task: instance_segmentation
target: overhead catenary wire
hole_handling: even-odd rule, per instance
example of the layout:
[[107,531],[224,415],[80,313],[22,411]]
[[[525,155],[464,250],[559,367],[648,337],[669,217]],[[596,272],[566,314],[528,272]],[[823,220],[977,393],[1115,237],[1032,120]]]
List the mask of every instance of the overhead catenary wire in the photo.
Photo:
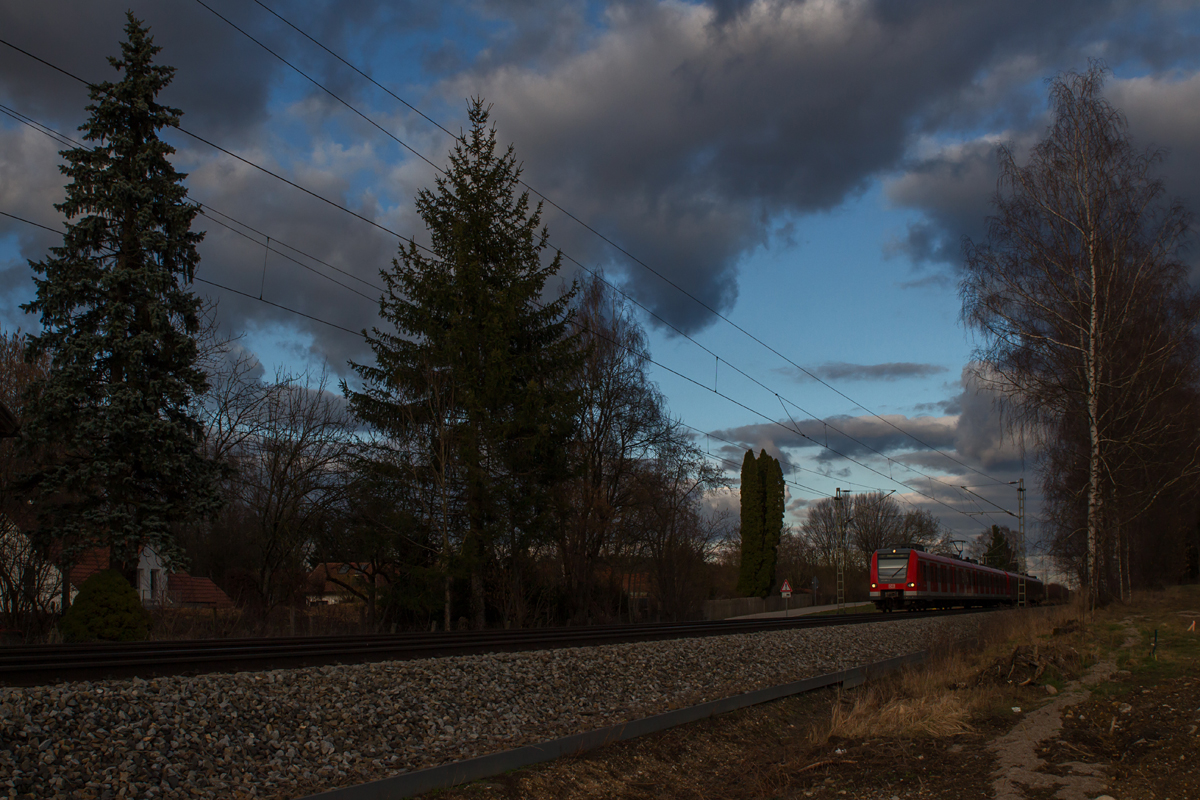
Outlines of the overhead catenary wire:
[[[211,205],[191,198],[190,191],[186,194],[197,206],[207,219],[237,235],[265,246],[267,252],[274,253],[321,277],[366,299],[374,301],[378,298],[369,296],[323,273],[285,253],[271,247],[272,237],[248,224],[222,212]],[[84,148],[84,144],[5,105],[0,103],[0,112],[67,147]],[[377,290],[382,292],[382,287],[365,280],[347,271],[274,238],[275,243],[284,247],[328,268]],[[222,220],[227,220],[264,238],[264,242],[258,242],[248,235]],[[222,219],[213,218],[214,214]]]
[[[864,469],[888,480],[904,487],[908,490],[916,493],[950,509],[959,513],[964,513],[955,509],[934,496],[924,494],[910,485],[895,479],[889,475],[885,475],[882,473],[845,454],[840,452],[834,448],[829,447],[827,443],[823,445],[810,437],[799,430],[797,425],[795,428],[789,428],[778,421],[769,417],[726,394],[716,390],[715,386],[711,389],[708,387],[658,362],[651,360],[655,365],[665,370],[694,384],[699,388],[708,389],[718,396],[736,404],[740,407],[762,417],[771,424],[779,425],[785,429],[790,431],[810,441],[819,446],[823,447],[833,453],[859,466]],[[352,215],[402,240],[409,241],[415,245],[415,241],[411,237],[407,237],[383,226],[363,216],[308,189],[255,163],[248,160],[241,156],[226,149],[207,139],[181,127],[177,127],[181,132],[210,146],[219,151],[269,175],[279,180],[336,208]],[[69,77],[89,87],[94,88],[92,84],[81,78],[47,61],[36,56],[21,48],[14,45],[6,40],[0,39],[0,42],[30,57],[39,62],[44,64]],[[767,386],[738,368],[734,365],[734,369],[740,374],[747,378],[766,390],[771,391]],[[901,462],[903,466],[925,476],[931,481],[937,480],[947,486],[952,486],[943,481],[934,478]],[[856,443],[883,457],[879,451],[852,437],[846,436]],[[799,405],[789,400],[795,407],[807,414],[809,413]],[[714,353],[712,354],[719,364],[720,357]],[[308,315],[298,312],[302,315],[311,319],[317,319]],[[424,250],[430,249],[421,245],[416,245]],[[712,351],[696,343],[708,352],[712,353]],[[933,449],[937,450],[929,445],[924,445]],[[613,285],[605,281],[610,287]],[[695,340],[688,337],[691,341],[695,342]],[[640,303],[638,306],[644,308]],[[778,393],[774,393],[779,398]],[[847,397],[847,399],[853,401],[852,399]],[[269,247],[269,243],[266,245]]]
[[[795,433],[836,455],[870,472],[902,486],[907,490],[934,502],[956,513],[967,514],[931,494],[926,494],[908,484],[896,480],[841,452],[827,444],[820,443],[798,430],[791,429],[782,423],[734,398],[702,383],[644,354],[638,354],[650,363],[692,384],[698,388],[708,391],[773,424]],[[346,328],[299,311],[255,296],[205,279],[196,278],[197,280],[251,299],[256,299],[278,309],[288,311],[305,318],[351,333],[357,333]],[[5,215],[24,222],[28,221],[5,212]],[[36,223],[31,223],[47,230],[54,230]],[[815,491],[808,487],[800,486],[808,491]],[[423,249],[429,249],[417,244]],[[875,491],[883,491],[876,488]]]
[[[620,253],[690,299],[718,319],[726,323],[799,371],[885,424],[929,450],[972,472],[998,484],[1008,483],[972,466],[930,444],[914,434],[900,427],[797,363],[690,292],[563,207],[553,199],[522,179],[521,184],[551,206]],[[253,0],[257,5],[326,53],[449,136],[455,136],[447,128],[385,86],[365,71],[311,35],[260,0]],[[336,99],[424,161],[433,165],[432,161],[367,117],[340,97],[295,66],[247,32],[214,10],[202,0],[195,0],[200,4]]]
[[[585,329],[636,356],[701,388],[713,393],[749,412],[761,417],[771,423],[786,428],[783,424],[733,398],[714,390],[666,365],[656,361],[647,354],[636,350],[599,332]],[[280,309],[359,337],[364,337],[363,331],[355,331],[297,310],[215,282],[197,277],[195,280]],[[924,493],[906,484],[900,484],[911,492],[934,502],[956,513],[969,516],[967,512],[954,508],[938,498]],[[0,210],[1,215],[44,230],[61,235],[61,231],[8,212]],[[861,467],[882,477],[886,476],[831,447],[826,447],[829,451]],[[784,481],[789,484],[813,493],[829,497],[829,495],[794,481]],[[863,486],[874,491],[884,491],[875,487]],[[913,504],[902,496],[897,495],[908,502]],[[534,301],[530,301],[537,305],[542,305]],[[719,457],[723,462],[728,460]]]
[[[630,258],[696,302],[718,318],[730,324],[735,328],[820,383],[833,390],[845,399],[868,411],[871,415],[932,451],[943,455],[970,470],[997,482],[1003,482],[963,463],[896,426],[888,420],[872,411],[789,359],[700,300],[595,230],[523,180],[521,184],[568,217],[589,230]],[[196,0],[197,3],[281,62],[359,117],[432,167],[439,173],[445,175],[445,171],[429,158],[379,124],[339,95],[260,40],[201,0]],[[741,369],[727,359],[723,359],[717,354],[663,318],[574,258],[564,252],[564,257],[570,262],[603,281],[608,286],[618,292],[676,333],[714,357],[714,390],[718,388],[719,364],[723,360],[740,375],[765,390],[780,398],[778,393]],[[394,98],[416,111],[415,108],[384,87],[364,72],[357,68],[261,2],[255,0],[256,4],[263,8],[330,54]],[[182,131],[243,162],[274,175],[269,171],[191,132]],[[889,458],[878,450],[833,426],[829,425],[837,432],[859,445],[883,458]],[[934,477],[904,462],[899,462],[905,469],[952,488],[956,485]],[[426,115],[418,111],[423,117],[451,136],[449,131]],[[789,398],[789,403],[811,417],[817,417]],[[812,440],[796,427],[794,432],[804,438]],[[390,231],[394,235],[412,242],[412,238]],[[318,197],[312,192],[282,178],[292,185]],[[906,486],[902,481],[898,481],[889,475],[888,480]],[[347,209],[328,200],[324,200],[339,208]]]

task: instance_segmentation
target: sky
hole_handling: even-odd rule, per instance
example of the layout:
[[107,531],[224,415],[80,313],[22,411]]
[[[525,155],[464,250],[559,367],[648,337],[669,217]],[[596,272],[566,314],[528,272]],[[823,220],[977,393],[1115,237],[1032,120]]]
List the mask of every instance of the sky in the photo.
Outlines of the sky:
[[[1025,478],[1031,539],[1038,531],[1037,453],[1008,436],[993,397],[972,379],[975,342],[959,321],[962,241],[984,239],[1001,143],[1022,158],[1047,130],[1047,80],[1100,58],[1111,70],[1105,96],[1126,115],[1135,145],[1162,148],[1165,189],[1195,210],[1200,205],[1200,9],[1194,2],[883,0],[749,0],[590,2],[567,0],[340,0],[46,0],[0,7],[0,211],[58,229],[64,181],[58,144],[34,124],[72,136],[85,117],[86,88],[54,67],[91,82],[118,78],[105,58],[118,52],[127,8],[150,26],[163,62],[178,69],[162,100],[183,110],[184,130],[166,132],[192,199],[205,207],[198,293],[218,301],[220,325],[260,359],[266,373],[323,369],[349,379],[348,362],[371,358],[358,331],[377,324],[379,270],[388,268],[401,238],[424,239],[414,194],[431,185],[474,96],[488,102],[501,144],[512,144],[566,265],[560,281],[597,270],[639,304],[650,339],[653,377],[707,455],[739,464],[747,446],[780,456],[789,484],[789,522],[802,522],[805,506],[840,489],[891,491],[904,508],[927,508],[964,540],[991,523],[1016,526],[1017,479]],[[0,327],[35,331],[39,323],[18,308],[34,294],[28,261],[43,258],[56,235],[0,215]]]

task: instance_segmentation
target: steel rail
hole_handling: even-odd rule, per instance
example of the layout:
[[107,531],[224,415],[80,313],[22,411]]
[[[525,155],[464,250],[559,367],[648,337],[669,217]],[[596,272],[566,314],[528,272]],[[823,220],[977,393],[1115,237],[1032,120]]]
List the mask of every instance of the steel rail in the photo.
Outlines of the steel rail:
[[[898,616],[872,613],[836,616],[807,616],[707,622],[430,633],[372,634],[356,636],[289,637],[285,638],[169,641],[60,645],[21,645],[0,647],[0,684],[30,686],[69,680],[88,680],[318,666],[388,660],[405,660],[457,655],[588,646],[652,640],[660,640],[891,621]],[[923,612],[921,616],[973,613],[965,609],[942,612]]]

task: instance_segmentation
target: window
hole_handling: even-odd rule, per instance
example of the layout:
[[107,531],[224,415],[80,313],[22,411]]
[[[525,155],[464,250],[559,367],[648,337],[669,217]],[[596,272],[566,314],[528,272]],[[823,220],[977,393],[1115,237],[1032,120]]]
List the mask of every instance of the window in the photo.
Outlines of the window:
[[904,582],[906,578],[907,556],[887,557],[880,555],[878,559],[877,568],[879,583],[891,583]]

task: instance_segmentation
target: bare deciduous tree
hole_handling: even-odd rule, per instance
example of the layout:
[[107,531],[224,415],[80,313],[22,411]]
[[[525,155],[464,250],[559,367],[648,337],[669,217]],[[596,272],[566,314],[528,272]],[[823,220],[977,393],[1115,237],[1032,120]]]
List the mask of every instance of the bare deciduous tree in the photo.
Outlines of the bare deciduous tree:
[[280,375],[259,407],[255,434],[241,442],[233,454],[237,472],[230,486],[233,501],[245,510],[248,563],[244,567],[259,601],[266,610],[290,600],[307,571],[305,561],[312,549],[313,543],[341,499],[350,453],[350,421],[341,398],[328,392],[324,374],[310,384],[299,378]]
[[[1013,422],[1046,441],[1075,420],[1083,420],[1086,432],[1086,580],[1093,605],[1118,593],[1116,562],[1106,556],[1121,553],[1118,508],[1129,508],[1118,474],[1130,463],[1152,469],[1156,454],[1144,444],[1159,438],[1167,427],[1180,422],[1154,413],[1154,408],[1188,376],[1200,304],[1176,251],[1189,223],[1180,205],[1164,202],[1162,184],[1152,176],[1161,153],[1133,149],[1123,116],[1101,96],[1105,69],[1095,64],[1086,72],[1060,74],[1049,91],[1056,118],[1045,139],[1034,148],[1026,166],[1019,166],[1011,149],[1000,147],[1000,180],[986,242],[966,245],[966,274],[962,286],[964,321],[983,336],[976,354],[981,382],[1004,395]],[[1195,471],[1161,475],[1153,490],[1160,494]]]
[[615,610],[604,607],[601,598],[612,594],[600,592],[598,584],[633,544],[623,536],[630,530],[620,522],[639,499],[638,487],[643,462],[671,440],[671,426],[664,410],[664,398],[647,376],[646,338],[628,303],[615,295],[598,277],[583,281],[577,298],[576,321],[587,356],[578,377],[580,393],[584,399],[573,446],[577,475],[563,487],[564,524],[559,527],[554,538],[573,622],[610,616]]
[[903,545],[904,517],[896,501],[885,492],[877,491],[854,495],[851,503],[849,524],[851,540],[863,562],[869,564],[871,556],[875,551],[886,546]]

